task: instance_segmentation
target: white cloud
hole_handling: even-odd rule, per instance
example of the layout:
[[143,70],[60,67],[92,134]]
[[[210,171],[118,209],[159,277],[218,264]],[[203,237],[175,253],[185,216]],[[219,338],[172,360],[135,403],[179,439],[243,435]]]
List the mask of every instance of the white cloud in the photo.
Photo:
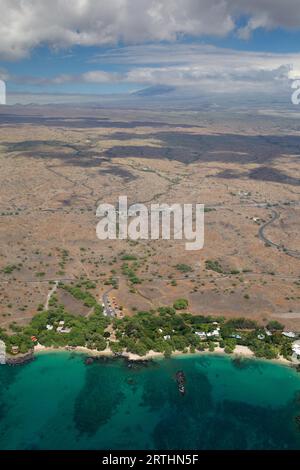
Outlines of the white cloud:
[[[261,90],[277,93],[281,89],[289,90],[290,85],[289,80],[294,77],[300,76],[300,54],[283,54],[237,51],[210,46],[190,44],[170,44],[166,45],[150,45],[130,46],[112,50],[93,58],[93,67],[99,61],[99,69],[93,70],[77,75],[59,75],[51,79],[23,78],[18,77],[18,82],[41,85],[69,83],[129,83],[135,85],[139,88],[154,85],[169,85],[177,87],[191,87],[203,91],[218,91],[235,92],[242,89],[250,91]],[[106,72],[100,68],[109,65],[117,64],[122,67],[122,72]]]
[[247,24],[239,30],[240,37],[247,39],[252,32],[253,31],[258,28],[272,29],[273,28],[280,27],[288,29],[299,29],[300,25],[300,6],[298,0],[250,0],[228,0],[230,11],[232,7],[236,14],[245,15],[249,17]]
[[9,73],[4,69],[2,68],[0,68],[0,80],[2,80],[7,81],[10,77]]
[[236,20],[241,15],[248,17],[248,24],[239,30],[240,37],[247,37],[256,27],[271,28],[279,26],[286,28],[298,28],[300,24],[300,15],[299,0],[208,0],[71,0],[0,0],[0,54],[1,58],[17,59],[25,56],[35,47],[45,43],[54,48],[77,46],[116,44],[120,41],[126,44],[134,44],[164,40],[171,41],[183,35],[201,36],[206,35],[224,36],[236,28]]
[[89,83],[100,83],[117,82],[122,80],[122,75],[120,74],[102,71],[100,70],[96,70],[94,71],[90,71],[85,73],[78,77],[79,81],[81,81]]
[[216,47],[211,45],[185,44],[175,43],[177,44],[139,45],[111,49],[101,54],[97,54],[89,61],[94,65],[99,63],[99,66],[116,64],[124,66],[131,67],[141,75],[146,71],[152,70],[155,71],[168,69],[169,70],[184,69],[184,67],[201,69],[208,74],[212,73],[215,74],[222,70],[226,69],[228,73],[243,72],[247,72],[250,70],[271,70],[282,66],[283,65],[292,67],[295,74],[300,74],[300,54],[296,53],[274,53],[242,51],[232,49]]

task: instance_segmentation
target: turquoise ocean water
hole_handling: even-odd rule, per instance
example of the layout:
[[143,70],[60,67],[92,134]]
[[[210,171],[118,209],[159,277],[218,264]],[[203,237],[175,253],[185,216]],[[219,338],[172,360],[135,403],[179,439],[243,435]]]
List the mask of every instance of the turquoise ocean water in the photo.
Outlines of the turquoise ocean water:
[[[97,361],[87,367],[84,362],[84,356],[67,353],[39,354],[34,362],[18,367],[0,366],[0,449],[257,449],[300,449],[300,430],[295,421],[295,416],[300,415],[300,375],[291,369],[268,362],[244,360],[238,363],[227,357],[209,355],[182,357],[130,368],[124,360]],[[177,370],[185,371],[187,392],[184,397],[179,394],[174,377]]]

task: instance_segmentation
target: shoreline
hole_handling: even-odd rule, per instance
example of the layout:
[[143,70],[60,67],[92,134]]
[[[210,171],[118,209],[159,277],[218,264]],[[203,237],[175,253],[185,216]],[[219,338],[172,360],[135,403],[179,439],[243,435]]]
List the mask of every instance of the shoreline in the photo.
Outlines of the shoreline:
[[[160,360],[165,359],[164,353],[149,351],[146,355],[142,356],[133,353],[123,352],[119,355],[116,355],[108,348],[102,351],[95,350],[80,346],[72,347],[68,346],[62,347],[48,347],[38,344],[34,348],[33,354],[67,352],[72,352],[85,354],[89,357],[93,357],[122,358],[132,362],[156,360]],[[256,357],[253,352],[246,346],[238,345],[232,354],[225,353],[224,348],[216,347],[214,351],[195,351],[194,353],[188,352],[184,353],[181,351],[174,351],[170,357],[189,357],[203,355],[220,355],[235,358],[244,358],[262,361],[265,361],[294,368],[296,364],[288,360],[281,356],[275,359],[269,359]]]

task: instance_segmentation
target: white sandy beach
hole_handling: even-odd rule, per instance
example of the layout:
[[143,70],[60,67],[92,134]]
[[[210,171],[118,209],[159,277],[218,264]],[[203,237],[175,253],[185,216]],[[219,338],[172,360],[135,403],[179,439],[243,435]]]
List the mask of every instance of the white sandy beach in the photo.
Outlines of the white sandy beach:
[[[51,352],[57,352],[68,351],[82,353],[94,357],[114,357],[114,355],[110,348],[100,351],[79,346],[75,347],[71,347],[67,346],[63,347],[46,347],[38,343],[34,348],[34,353]],[[122,352],[122,357],[126,357],[131,361],[139,361],[155,359],[163,359],[165,354],[150,350],[146,355],[142,356],[127,352]],[[185,353],[181,351],[174,351],[171,357],[182,356],[215,354],[220,355],[229,355],[224,352],[224,349],[218,346],[213,352],[207,351],[197,351],[194,353],[189,352]],[[238,357],[251,358],[255,359],[254,353],[246,346],[238,345],[230,356],[231,357]],[[280,363],[280,364],[292,366],[292,362],[280,356],[276,359],[271,360],[270,362]]]

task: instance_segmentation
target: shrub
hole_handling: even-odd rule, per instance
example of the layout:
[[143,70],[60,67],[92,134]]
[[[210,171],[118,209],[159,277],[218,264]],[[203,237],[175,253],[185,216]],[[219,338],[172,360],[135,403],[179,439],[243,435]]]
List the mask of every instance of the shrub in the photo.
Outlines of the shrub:
[[173,307],[177,310],[182,310],[187,308],[188,306],[188,301],[189,300],[181,298],[183,299],[178,299],[174,302]]
[[275,320],[271,320],[273,321],[268,322],[267,327],[269,330],[274,331],[282,331],[284,329],[284,325],[283,325],[279,322]]
[[206,269],[215,271],[216,272],[220,273],[224,273],[224,271],[222,267],[218,261],[216,259],[215,261],[211,260],[206,260],[205,263]]
[[177,264],[176,267],[177,270],[183,273],[191,272],[192,271],[192,267],[186,264],[182,263],[181,264]]

